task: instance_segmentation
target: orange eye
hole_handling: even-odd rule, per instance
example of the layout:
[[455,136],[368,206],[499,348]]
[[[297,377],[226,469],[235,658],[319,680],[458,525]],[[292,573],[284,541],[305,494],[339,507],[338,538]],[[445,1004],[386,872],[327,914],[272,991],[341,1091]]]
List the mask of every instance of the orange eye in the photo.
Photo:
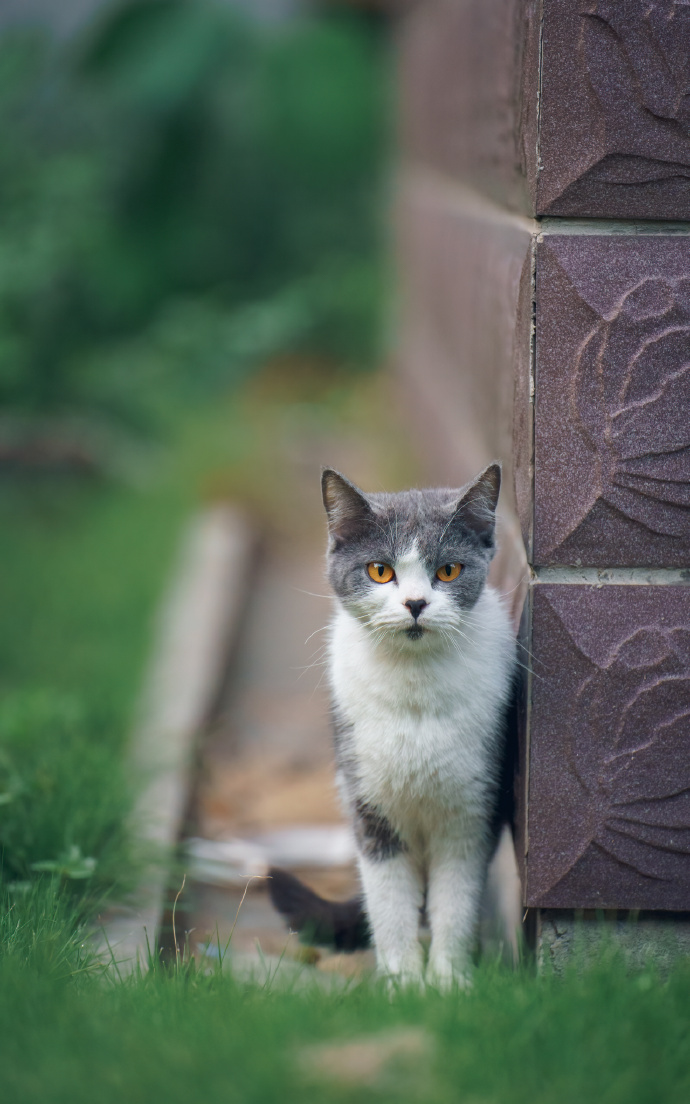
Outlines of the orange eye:
[[436,577],[440,580],[446,582],[451,582],[458,578],[463,568],[463,565],[458,563],[452,563],[444,565],[437,570]]
[[370,578],[377,583],[386,583],[392,580],[395,574],[391,566],[383,563],[371,563],[367,565],[367,571]]

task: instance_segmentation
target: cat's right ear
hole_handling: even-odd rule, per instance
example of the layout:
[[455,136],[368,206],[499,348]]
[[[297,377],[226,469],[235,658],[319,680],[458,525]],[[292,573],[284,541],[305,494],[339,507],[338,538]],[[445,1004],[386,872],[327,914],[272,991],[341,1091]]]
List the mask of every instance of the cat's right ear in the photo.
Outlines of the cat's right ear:
[[322,496],[328,519],[329,533],[335,542],[346,537],[362,525],[371,520],[372,510],[363,492],[338,472],[333,469],[325,468],[322,473]]

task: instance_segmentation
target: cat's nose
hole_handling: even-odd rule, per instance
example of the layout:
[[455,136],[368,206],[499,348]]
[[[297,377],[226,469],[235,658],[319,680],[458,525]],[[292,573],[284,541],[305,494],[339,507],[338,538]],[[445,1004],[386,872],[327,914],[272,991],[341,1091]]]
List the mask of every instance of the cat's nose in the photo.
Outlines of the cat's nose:
[[423,599],[417,600],[408,600],[404,603],[405,607],[409,609],[414,619],[417,620],[424,608],[428,605],[427,601]]

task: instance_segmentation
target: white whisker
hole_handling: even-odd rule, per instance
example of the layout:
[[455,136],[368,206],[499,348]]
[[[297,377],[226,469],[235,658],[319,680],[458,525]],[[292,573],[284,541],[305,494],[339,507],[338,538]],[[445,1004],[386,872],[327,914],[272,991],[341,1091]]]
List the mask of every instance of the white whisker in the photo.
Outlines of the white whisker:
[[325,625],[326,626],[321,626],[313,631],[306,639],[304,642],[304,645],[308,644],[311,639],[318,633],[328,630],[329,626]]

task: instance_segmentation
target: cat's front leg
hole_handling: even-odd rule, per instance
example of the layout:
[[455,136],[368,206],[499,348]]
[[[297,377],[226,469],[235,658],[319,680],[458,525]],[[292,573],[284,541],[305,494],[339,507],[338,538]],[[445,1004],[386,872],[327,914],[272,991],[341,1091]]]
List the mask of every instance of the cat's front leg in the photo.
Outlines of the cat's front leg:
[[445,991],[456,985],[464,987],[471,983],[472,953],[476,938],[482,892],[486,876],[487,852],[481,827],[477,825],[477,830],[455,834],[444,834],[431,841],[427,909],[431,932],[431,943],[426,977],[429,983]]
[[424,956],[419,940],[420,911],[423,901],[423,889],[421,877],[407,853],[402,851],[394,856],[376,858],[360,854],[359,865],[367,913],[373,937],[379,973],[404,985],[422,983],[424,971]]
[[360,872],[368,917],[375,947],[379,972],[404,984],[422,982],[425,958],[418,938],[420,914],[424,891],[422,875],[411,854],[408,846],[377,807],[359,799],[354,809]]

